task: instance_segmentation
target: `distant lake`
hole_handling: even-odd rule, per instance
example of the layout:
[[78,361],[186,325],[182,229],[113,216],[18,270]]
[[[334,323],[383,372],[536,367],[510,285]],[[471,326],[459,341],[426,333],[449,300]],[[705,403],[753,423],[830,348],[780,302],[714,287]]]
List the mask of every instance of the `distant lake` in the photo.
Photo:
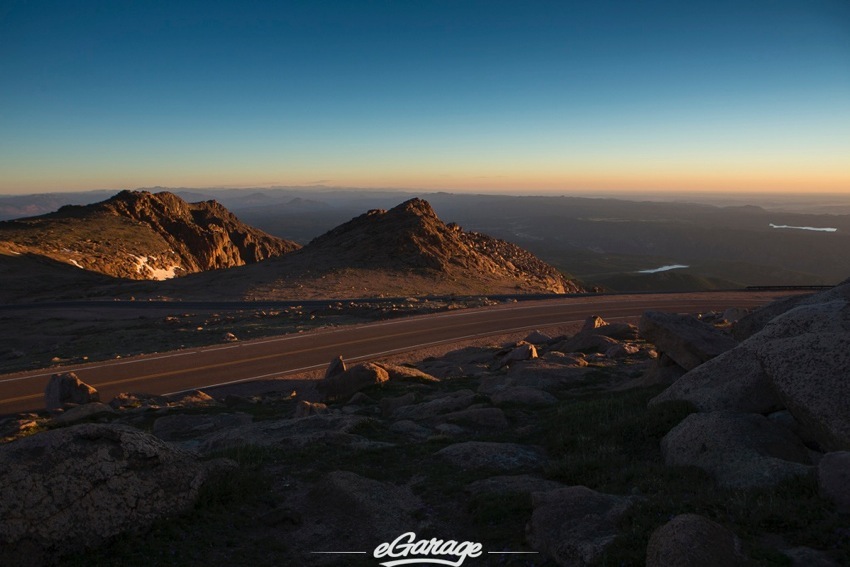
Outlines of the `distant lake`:
[[775,229],[788,229],[803,230],[823,232],[836,232],[838,228],[822,227],[807,227],[801,226],[779,225],[774,224],[770,222],[769,226]]
[[688,268],[688,265],[674,264],[672,265],[667,265],[652,269],[638,271],[637,273],[645,274],[649,274],[667,271],[675,269]]

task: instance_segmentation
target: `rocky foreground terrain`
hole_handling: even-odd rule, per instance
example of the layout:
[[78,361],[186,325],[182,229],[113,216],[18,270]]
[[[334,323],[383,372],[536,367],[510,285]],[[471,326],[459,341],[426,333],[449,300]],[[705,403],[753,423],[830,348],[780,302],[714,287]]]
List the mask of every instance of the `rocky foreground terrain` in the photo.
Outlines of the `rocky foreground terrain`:
[[[7,442],[0,446],[0,563],[12,566],[56,562],[68,565],[378,565],[372,551],[408,531],[420,538],[478,542],[486,554],[466,558],[463,565],[841,565],[850,562],[850,387],[845,375],[850,358],[850,283],[827,292],[775,305],[746,316],[736,311],[696,316],[646,312],[636,326],[590,318],[579,332],[556,337],[536,332],[504,344],[468,347],[401,365],[380,360],[347,368],[343,360],[332,361],[323,380],[254,395],[193,392],[176,399],[128,393],[106,403],[72,376],[55,376],[45,394],[49,413],[14,416],[0,425]],[[365,551],[365,555],[318,554],[338,551]]]
[[[277,238],[241,222],[225,208],[214,201],[188,203],[170,192],[123,191],[107,200],[90,205],[62,207],[56,212],[40,216],[0,222],[0,254],[6,257],[22,256],[50,260],[84,270],[118,278],[136,280],[160,280],[208,270],[227,268],[257,262],[293,251],[301,246],[296,243]],[[5,258],[7,264],[15,258]]]

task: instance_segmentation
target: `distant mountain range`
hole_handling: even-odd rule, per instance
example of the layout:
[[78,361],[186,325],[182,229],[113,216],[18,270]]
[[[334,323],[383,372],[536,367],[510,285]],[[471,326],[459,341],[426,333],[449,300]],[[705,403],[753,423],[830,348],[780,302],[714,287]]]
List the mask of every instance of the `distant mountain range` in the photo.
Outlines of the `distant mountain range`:
[[[103,202],[81,206],[64,206],[54,213],[0,223],[0,278],[6,278],[6,299],[23,298],[37,290],[40,298],[48,297],[52,285],[65,297],[88,294],[165,296],[176,298],[258,298],[273,299],[346,298],[388,295],[532,293],[562,293],[580,291],[580,286],[517,245],[442,222],[427,202],[416,198],[388,210],[371,210],[313,240],[305,248],[246,225],[214,200],[191,204],[169,192],[152,193],[124,191]],[[321,203],[293,199],[288,206],[321,210]],[[170,280],[142,286],[120,280]],[[21,274],[37,277],[38,285],[28,286]]]

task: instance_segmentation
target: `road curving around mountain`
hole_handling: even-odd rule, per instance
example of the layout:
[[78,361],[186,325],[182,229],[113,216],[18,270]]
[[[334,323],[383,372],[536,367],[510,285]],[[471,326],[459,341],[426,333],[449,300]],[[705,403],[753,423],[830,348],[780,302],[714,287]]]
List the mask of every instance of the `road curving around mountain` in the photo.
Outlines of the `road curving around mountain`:
[[323,368],[331,358],[341,354],[347,361],[373,359],[436,345],[457,343],[488,336],[577,323],[594,314],[607,318],[635,317],[648,310],[694,313],[737,307],[757,307],[789,294],[785,292],[760,291],[756,292],[719,292],[623,295],[570,297],[505,304],[492,307],[469,309],[296,334],[77,365],[0,375],[0,415],[43,408],[43,393],[48,380],[53,373],[72,371],[99,391],[102,399],[108,401],[119,392],[142,392],[162,394],[257,380],[283,379],[311,370]]

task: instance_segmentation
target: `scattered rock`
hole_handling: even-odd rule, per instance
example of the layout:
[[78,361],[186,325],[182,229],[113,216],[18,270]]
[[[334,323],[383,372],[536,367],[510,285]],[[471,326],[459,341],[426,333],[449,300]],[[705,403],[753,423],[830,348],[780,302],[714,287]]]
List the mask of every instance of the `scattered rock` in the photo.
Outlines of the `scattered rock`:
[[850,513],[850,452],[846,451],[826,453],[818,464],[817,475],[820,495],[824,498],[832,501],[840,512]]
[[440,380],[432,375],[413,367],[384,363],[378,363],[378,366],[382,367],[388,374],[390,380],[396,382],[413,382],[428,383],[439,382]]
[[534,330],[526,336],[522,341],[534,345],[543,345],[547,343],[553,339],[549,336],[537,330]]
[[341,356],[337,356],[336,358],[332,360],[326,370],[324,378],[327,380],[328,378],[344,373],[347,369],[346,364]]
[[723,313],[722,317],[726,322],[733,323],[738,321],[749,314],[749,310],[745,308],[735,307],[726,309]]
[[239,340],[236,335],[230,332],[226,332],[222,337],[223,341],[228,342],[236,342]]
[[168,403],[168,399],[162,396],[140,393],[119,393],[110,401],[109,405],[115,409],[153,408],[167,407]]
[[596,315],[588,316],[579,332],[580,333],[586,333],[608,324],[600,316]]
[[168,405],[172,407],[191,408],[198,408],[216,406],[222,405],[209,395],[200,390],[193,390],[182,394],[181,394],[174,398],[172,398]]
[[687,370],[691,370],[706,361],[735,347],[737,343],[732,337],[690,316],[652,311],[647,311],[641,317],[639,327],[640,335],[649,342],[653,343],[659,350],[665,353],[680,366]]
[[380,400],[379,405],[383,416],[387,417],[392,415],[395,410],[402,407],[412,405],[416,400],[416,395],[412,392],[407,392],[406,394],[395,397],[385,397]]
[[311,415],[318,415],[327,414],[329,411],[326,404],[315,402],[311,402],[304,400],[300,400],[296,406],[294,414],[294,418],[300,418],[307,417]]
[[92,402],[79,406],[73,407],[54,417],[53,422],[57,424],[65,425],[84,420],[96,415],[109,414],[116,414],[115,410],[109,405],[98,402]]
[[611,348],[619,345],[619,342],[609,337],[603,335],[586,332],[578,334],[571,338],[553,345],[551,349],[565,353],[580,352],[590,353],[593,352],[604,352]]
[[164,441],[172,442],[193,440],[216,431],[237,427],[251,423],[253,419],[251,415],[243,413],[225,414],[186,414],[178,413],[161,417],[154,421],[152,431],[153,435]]
[[532,548],[549,556],[560,566],[580,566],[594,564],[599,560],[618,533],[618,521],[632,504],[632,498],[602,494],[581,485],[532,494],[533,513],[526,530],[527,539]]
[[373,363],[362,363],[354,366],[341,373],[337,373],[326,377],[317,384],[317,389],[325,401],[346,401],[357,392],[368,387],[382,384],[390,379],[387,370]]
[[667,466],[695,466],[712,474],[719,485],[729,488],[748,488],[772,486],[790,477],[806,475],[811,472],[809,453],[801,441],[784,427],[776,424],[761,415],[719,411],[692,414],[669,432],[661,441],[661,449]]
[[501,472],[511,472],[526,469],[539,469],[546,460],[542,450],[538,447],[508,443],[469,441],[447,446],[436,453],[437,457],[449,463],[465,470],[491,470]]
[[629,356],[637,354],[641,349],[635,345],[624,343],[613,345],[604,352],[605,356],[609,358],[625,358]]
[[533,344],[525,343],[521,343],[512,350],[500,360],[499,367],[509,366],[513,363],[537,358],[538,356],[537,350]]
[[408,488],[367,478],[348,471],[336,471],[327,474],[311,489],[308,498],[319,523],[332,530],[327,541],[333,541],[335,549],[363,548],[374,549],[379,543],[392,541],[405,531],[415,531],[419,524],[416,518],[423,506]]
[[48,410],[53,410],[62,408],[68,404],[75,404],[80,405],[99,401],[99,395],[96,389],[80,380],[78,376],[71,372],[52,375],[45,389],[45,403]]
[[467,408],[475,402],[476,394],[470,390],[459,390],[459,391],[443,394],[424,402],[400,407],[394,410],[393,416],[399,419],[405,419],[422,420],[434,417],[441,414],[457,411]]
[[741,542],[732,532],[720,525],[702,516],[694,514],[680,514],[653,532],[647,548],[646,567],[709,567],[742,565],[745,559],[741,550]]
[[418,439],[426,439],[431,433],[429,429],[411,420],[399,420],[390,425],[390,429],[392,432]]
[[182,512],[192,506],[211,470],[211,464],[198,462],[189,454],[170,446],[149,434],[125,426],[96,424],[80,424],[34,435],[0,446],[0,483],[3,487],[3,496],[0,500],[0,562],[6,565],[30,565],[48,563],[64,552],[92,547],[124,531],[147,527],[158,519]]

